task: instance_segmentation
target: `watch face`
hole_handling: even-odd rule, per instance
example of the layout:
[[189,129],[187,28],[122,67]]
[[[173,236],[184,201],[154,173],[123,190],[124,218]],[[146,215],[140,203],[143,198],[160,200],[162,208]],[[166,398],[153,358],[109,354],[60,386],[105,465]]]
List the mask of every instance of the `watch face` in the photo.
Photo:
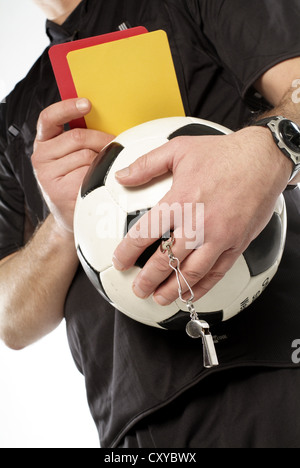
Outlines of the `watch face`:
[[279,129],[281,136],[281,137],[284,142],[288,147],[290,149],[294,152],[300,154],[300,130],[298,126],[293,122],[288,120],[284,120],[279,123]]

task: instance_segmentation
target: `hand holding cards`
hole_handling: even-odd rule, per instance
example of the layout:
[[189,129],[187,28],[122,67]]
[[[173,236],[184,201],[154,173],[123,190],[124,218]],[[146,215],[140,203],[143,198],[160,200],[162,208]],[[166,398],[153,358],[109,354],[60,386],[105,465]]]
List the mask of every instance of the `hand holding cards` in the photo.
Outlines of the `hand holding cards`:
[[50,49],[50,57],[62,99],[68,99],[78,97],[84,97],[90,100],[93,107],[91,113],[85,117],[85,126],[83,120],[71,123],[72,127],[83,126],[116,135],[132,127],[148,121],[160,118],[185,115],[172,57],[166,33],[162,31],[156,31],[148,33],[146,29],[141,27],[55,46]]

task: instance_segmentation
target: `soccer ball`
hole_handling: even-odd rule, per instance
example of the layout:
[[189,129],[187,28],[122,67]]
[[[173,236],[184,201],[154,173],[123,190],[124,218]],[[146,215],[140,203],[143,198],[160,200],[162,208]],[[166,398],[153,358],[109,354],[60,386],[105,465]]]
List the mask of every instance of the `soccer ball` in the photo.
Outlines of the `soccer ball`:
[[[118,310],[135,320],[150,326],[172,330],[182,329],[191,318],[184,303],[179,299],[169,306],[163,307],[156,304],[151,297],[145,300],[137,298],[132,290],[132,284],[139,271],[158,247],[157,243],[145,251],[133,268],[125,272],[118,271],[113,267],[112,259],[114,251],[133,224],[146,212],[158,203],[170,189],[172,184],[172,174],[158,179],[141,187],[125,188],[115,181],[115,172],[129,165],[139,157],[178,136],[222,135],[231,133],[231,131],[215,123],[190,117],[174,117],[146,123],[122,133],[100,153],[90,168],[82,184],[76,205],[74,219],[74,230],[77,253],[81,263],[90,280],[102,296]],[[200,300],[194,303],[200,319],[212,324],[230,319],[247,307],[262,293],[276,273],[283,253],[286,235],[286,209],[283,195],[277,201],[273,217],[259,237],[255,239],[222,280]]]

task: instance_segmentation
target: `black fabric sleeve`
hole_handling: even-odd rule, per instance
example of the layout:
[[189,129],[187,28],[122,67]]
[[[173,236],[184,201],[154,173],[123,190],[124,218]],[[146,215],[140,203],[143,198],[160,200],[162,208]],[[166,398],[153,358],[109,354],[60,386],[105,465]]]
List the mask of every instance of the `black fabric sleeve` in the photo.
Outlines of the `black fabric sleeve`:
[[194,16],[201,22],[201,29],[213,46],[217,55],[216,59],[226,68],[233,78],[240,95],[244,98],[249,89],[266,71],[282,61],[300,56],[300,0],[191,0],[190,7]]
[[4,147],[4,143],[0,140],[0,260],[20,249],[23,245],[24,241],[24,225],[25,213],[24,206],[24,196],[23,191],[13,173],[5,156]]

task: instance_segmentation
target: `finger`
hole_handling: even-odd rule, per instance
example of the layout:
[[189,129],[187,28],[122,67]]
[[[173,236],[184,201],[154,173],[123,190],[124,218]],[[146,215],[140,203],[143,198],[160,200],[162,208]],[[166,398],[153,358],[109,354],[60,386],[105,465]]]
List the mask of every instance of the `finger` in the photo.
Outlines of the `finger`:
[[68,172],[64,177],[61,177],[60,182],[62,184],[60,193],[66,192],[69,198],[76,200],[81,183],[89,169],[89,165],[84,165],[76,167],[72,172]]
[[168,232],[170,232],[174,228],[173,218],[168,216],[164,216],[161,207],[164,206],[172,206],[168,201],[169,194],[167,194],[162,201],[146,214],[133,226],[114,252],[113,258],[113,262],[116,269],[122,271],[127,270],[133,266],[144,251]]
[[[237,260],[240,254],[235,254],[229,251],[221,255],[221,256],[213,267],[206,276],[195,285],[194,284],[193,290],[195,297],[195,301],[199,300],[203,297],[211,290],[224,278],[226,274],[233,266]],[[183,296],[186,301],[187,295]]]
[[[216,255],[212,246],[203,246],[188,257],[182,265],[181,270],[188,283],[191,287],[195,296],[194,301],[201,299],[206,294],[220,281],[221,281],[237,259],[239,254],[230,250],[220,254],[220,250]],[[173,276],[155,292],[154,299],[158,304],[165,306],[170,304],[178,299],[178,284],[175,276]],[[182,282],[183,300],[189,300],[191,295],[186,283]]]
[[99,153],[106,145],[112,141],[113,136],[95,130],[83,129],[78,128],[62,134],[46,142],[47,147],[43,143],[43,150],[42,152],[43,160],[54,160],[59,159],[67,155],[86,149]]
[[[133,284],[133,290],[137,296],[143,299],[149,297],[174,271],[170,265],[170,259],[167,252],[162,252],[161,248],[160,247],[151,257],[138,275]],[[171,263],[173,267],[177,267],[177,259],[181,262],[194,251],[186,249],[186,240],[182,235],[182,230],[178,228],[173,234],[175,241],[174,245],[172,247],[172,253],[176,259]]]
[[51,174],[53,179],[61,178],[78,169],[82,167],[90,167],[90,166],[99,153],[88,149],[83,150],[69,154],[61,158],[59,164],[48,164],[48,179]]
[[[189,255],[184,262],[180,266],[182,274],[191,288],[207,275],[216,263],[222,253],[216,250],[213,245],[207,243]],[[171,276],[166,282],[157,289],[154,295],[154,300],[160,305],[166,306],[177,300],[179,295],[178,291],[179,287],[175,274]],[[182,293],[183,295],[189,290],[184,281],[181,281]]]
[[173,162],[173,147],[172,142],[169,142],[164,145],[142,156],[129,166],[115,173],[115,177],[119,183],[125,186],[139,186],[148,183],[156,177],[158,177],[172,170]]
[[63,132],[64,125],[89,113],[91,109],[91,104],[89,100],[82,98],[84,99],[73,99],[55,103],[43,111],[40,115],[37,125],[37,136],[36,140],[42,142],[54,138]]

